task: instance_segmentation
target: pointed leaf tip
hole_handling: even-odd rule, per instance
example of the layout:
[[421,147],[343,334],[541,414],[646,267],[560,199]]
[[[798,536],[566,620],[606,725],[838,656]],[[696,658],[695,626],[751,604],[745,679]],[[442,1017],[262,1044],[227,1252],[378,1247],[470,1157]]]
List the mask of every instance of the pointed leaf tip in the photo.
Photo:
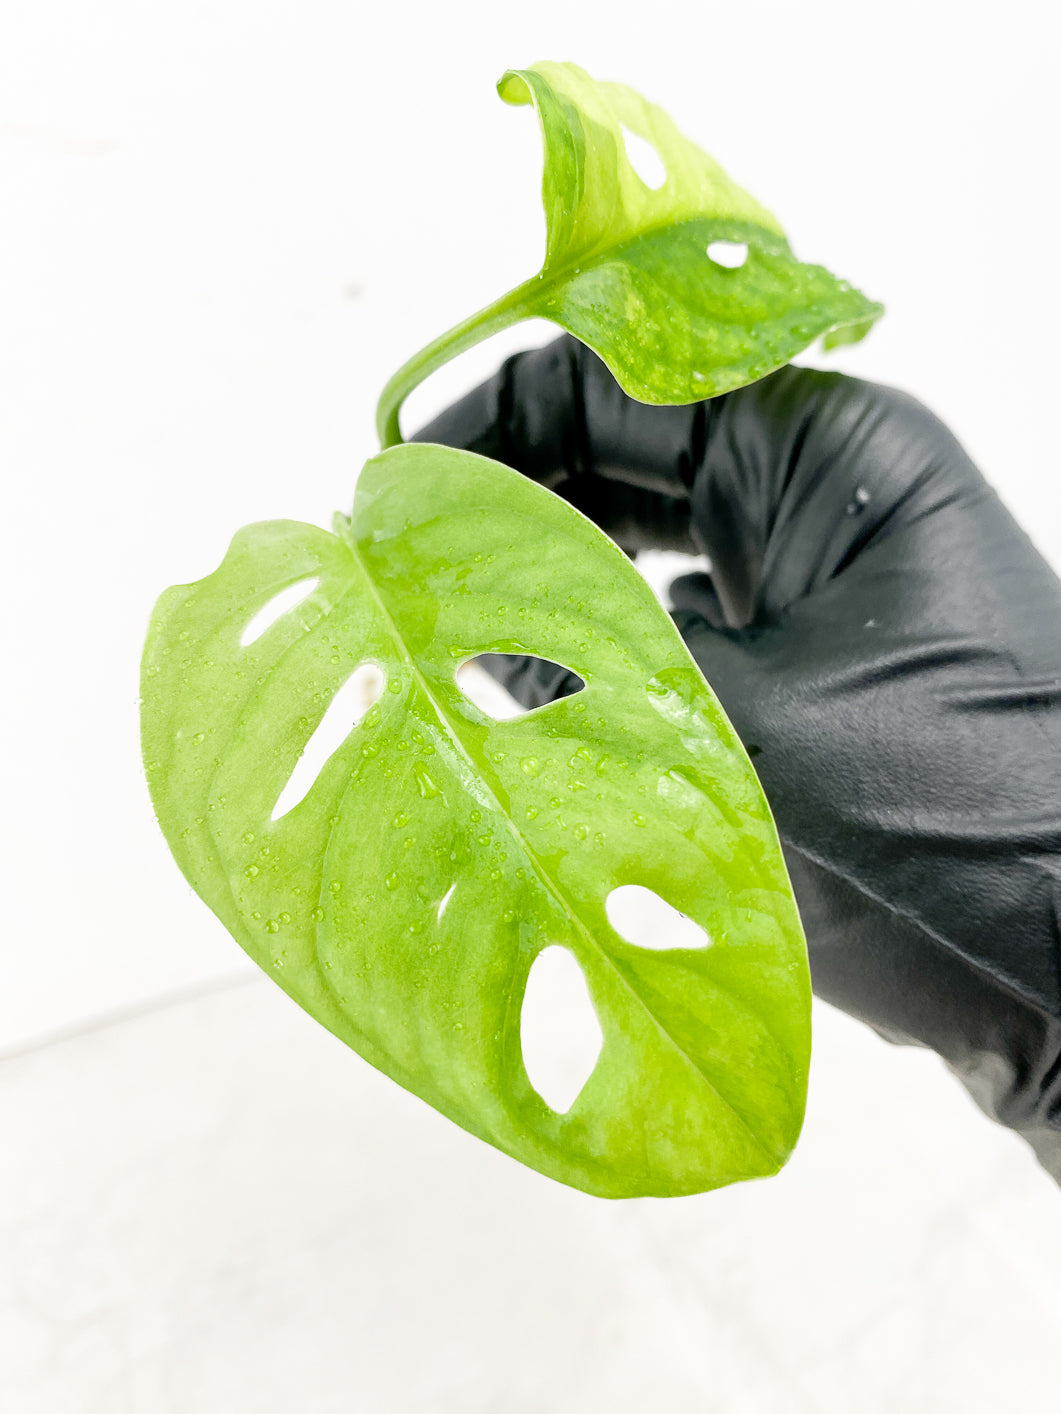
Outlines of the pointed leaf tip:
[[[797,262],[775,217],[727,176],[718,164],[682,134],[665,112],[623,85],[596,81],[575,64],[545,62],[504,74],[498,88],[505,102],[536,106],[544,144],[543,195],[547,227],[547,252],[538,283],[528,285],[525,314],[549,318],[596,350],[628,393],[648,403],[683,403],[701,400],[765,376],[822,337],[826,349],[861,339],[884,310],[821,267]],[[665,171],[665,181],[646,181],[631,162],[625,132],[648,144]],[[735,269],[711,258],[709,251],[729,246],[747,252]]]
[[[373,458],[359,478],[353,514],[338,536],[292,521],[246,527],[213,575],[161,598],[144,653],[142,741],[156,813],[180,868],[253,959],[311,1014],[377,1067],[474,1134],[554,1179],[606,1197],[690,1193],[775,1171],[794,1145],[802,1119],[809,1049],[809,984],[803,939],[770,813],[742,748],[666,613],[619,548],[566,503],[507,468],[467,452],[414,443]],[[534,961],[549,948],[566,949],[581,970],[604,1039],[568,1112],[560,1114],[535,1090],[523,1059],[520,1010]],[[484,653],[534,654],[580,674],[584,688],[514,720],[491,719],[470,702],[456,680],[461,663]],[[609,896],[628,884],[651,892],[703,931],[711,946],[690,946],[686,936],[644,945],[609,921]],[[377,665],[376,684],[283,811],[277,804],[338,693],[364,663]],[[313,578],[315,590],[245,645],[240,637],[257,612],[290,585]]]

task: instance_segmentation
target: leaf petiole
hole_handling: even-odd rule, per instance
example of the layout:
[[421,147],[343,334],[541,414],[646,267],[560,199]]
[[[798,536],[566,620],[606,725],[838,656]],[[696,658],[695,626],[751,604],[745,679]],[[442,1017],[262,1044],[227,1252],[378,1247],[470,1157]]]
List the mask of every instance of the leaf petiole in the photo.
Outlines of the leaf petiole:
[[424,347],[397,370],[384,387],[377,406],[377,430],[383,450],[403,442],[399,418],[401,406],[412,391],[430,375],[449,361],[493,335],[531,316],[533,299],[541,295],[541,277],[537,275],[508,292],[498,300],[459,323]]

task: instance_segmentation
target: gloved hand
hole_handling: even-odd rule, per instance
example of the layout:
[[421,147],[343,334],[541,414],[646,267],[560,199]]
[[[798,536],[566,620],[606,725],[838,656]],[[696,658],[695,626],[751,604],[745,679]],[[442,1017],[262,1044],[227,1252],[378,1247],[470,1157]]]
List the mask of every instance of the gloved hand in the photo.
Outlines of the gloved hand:
[[[751,755],[775,815],[807,934],[814,990],[893,1040],[930,1045],[953,1068],[988,1114],[1026,1136],[1046,1168],[1061,1182],[1061,585],[947,429],[910,396],[835,374],[788,367],[746,388],[684,408],[647,406],[625,396],[596,356],[568,335],[543,349],[514,356],[496,375],[426,427],[416,439],[467,448],[501,460],[561,494],[627,549],[670,548],[708,555],[712,573],[686,575],[671,586],[676,623]],[[525,706],[539,705],[571,687],[524,661],[499,658],[497,672]]]

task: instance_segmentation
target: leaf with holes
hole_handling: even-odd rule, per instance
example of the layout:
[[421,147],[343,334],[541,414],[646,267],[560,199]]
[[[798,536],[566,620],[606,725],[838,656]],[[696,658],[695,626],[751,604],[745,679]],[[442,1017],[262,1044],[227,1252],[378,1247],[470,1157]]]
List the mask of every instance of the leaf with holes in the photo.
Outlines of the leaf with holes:
[[[771,817],[744,751],[666,614],[620,550],[574,509],[512,471],[467,452],[406,445],[381,454],[361,473],[351,520],[337,517],[335,534],[297,522],[270,522],[244,528],[213,575],[163,594],[152,619],[143,665],[143,749],[156,812],[184,874],[251,956],[311,1014],[375,1065],[470,1131],[543,1173],[596,1195],[684,1194],[776,1171],[789,1155],[802,1120],[809,1047],[809,989],[804,944]],[[582,972],[600,1028],[599,1057],[573,1103],[551,1108],[530,1083],[521,1042],[521,1011],[532,963],[549,948],[566,950]],[[474,705],[456,681],[460,666],[487,651],[539,655],[577,673],[582,690],[512,720],[498,720]],[[342,687],[359,671],[377,674],[378,698],[326,761],[312,784],[281,800],[303,753]],[[684,928],[650,945],[622,910],[630,888],[683,915]]]
[[754,381],[787,362],[821,336],[828,347],[861,339],[884,309],[821,267],[797,262],[776,219],[683,134],[665,113],[623,85],[595,81],[575,64],[542,63],[505,73],[497,87],[505,102],[536,107],[544,143],[543,196],[547,228],[546,258],[540,273],[428,346],[393,377],[380,399],[379,427],[384,446],[400,440],[398,411],[403,398],[431,371],[485,337],[526,317],[551,320],[598,352],[627,393],[645,402],[679,404],[701,400]]

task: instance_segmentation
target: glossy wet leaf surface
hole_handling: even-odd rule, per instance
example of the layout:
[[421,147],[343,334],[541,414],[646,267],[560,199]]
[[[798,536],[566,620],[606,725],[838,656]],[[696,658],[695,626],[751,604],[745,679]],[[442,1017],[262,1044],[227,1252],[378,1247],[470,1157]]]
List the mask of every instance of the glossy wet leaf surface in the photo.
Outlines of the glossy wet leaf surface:
[[[623,85],[596,81],[574,64],[545,62],[505,73],[497,86],[505,102],[536,107],[544,144],[542,195],[547,229],[546,256],[541,272],[426,347],[393,376],[381,396],[377,423],[384,446],[401,441],[398,411],[405,396],[429,373],[477,342],[523,319],[544,317],[573,334],[599,354],[627,393],[647,403],[680,404],[702,400],[754,381],[783,365],[820,338],[826,348],[862,339],[884,308],[820,266],[797,261],[776,218],[728,177],[719,165],[681,133],[665,112]],[[803,144],[793,142],[793,158],[803,159]]]
[[[573,64],[544,63],[504,74],[498,89],[507,102],[535,104],[544,141],[543,199],[547,225],[547,252],[532,313],[555,321],[596,350],[629,394],[648,402],[683,403],[714,395],[755,380],[785,363],[821,335],[831,344],[860,338],[883,310],[821,267],[796,261],[775,218],[725,174],[715,162],[682,134],[666,113],[624,85],[595,81]],[[624,128],[651,145],[667,172],[661,186],[648,187],[630,162]]]
[[[420,445],[395,448],[370,462],[360,477],[352,519],[338,519],[335,534],[299,522],[265,522],[242,530],[214,575],[164,593],[154,613],[143,663],[143,749],[155,810],[186,877],[252,957],[303,1007],[365,1058],[473,1133],[552,1177],[599,1195],[682,1194],[776,1171],[792,1149],[802,1118],[809,1044],[809,989],[804,944],[769,813],[743,750],[669,620],[622,552],[568,505],[511,471],[468,453]],[[566,1114],[552,1111],[531,1086],[522,1061],[519,1012],[533,960],[550,945],[568,949],[583,972],[604,1039],[595,1067]],[[532,653],[572,668],[586,681],[582,691],[508,722],[484,715],[456,685],[459,665],[485,651]],[[384,674],[385,687],[293,809],[271,818],[289,778],[337,690],[366,662]],[[705,932],[708,946],[655,949],[629,943],[608,923],[607,896],[625,884],[652,890]],[[277,595],[312,581],[310,591],[243,646],[246,629]]]

